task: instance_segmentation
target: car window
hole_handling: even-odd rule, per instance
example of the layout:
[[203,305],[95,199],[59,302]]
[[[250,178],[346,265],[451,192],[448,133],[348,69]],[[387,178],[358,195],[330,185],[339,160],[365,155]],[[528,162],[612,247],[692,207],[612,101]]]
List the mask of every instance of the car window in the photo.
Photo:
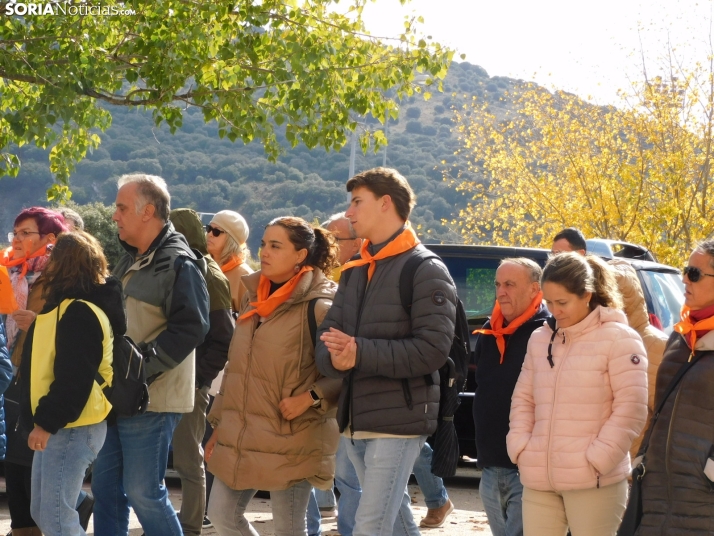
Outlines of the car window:
[[679,321],[681,308],[684,301],[684,287],[680,274],[640,270],[641,279],[644,283],[649,296],[649,301],[654,314],[658,317],[662,325],[663,330],[667,335],[671,334],[674,324]]
[[495,288],[494,283],[496,270],[501,259],[491,258],[462,258],[443,256],[443,260],[447,267],[455,283],[458,295],[463,303],[470,324],[482,324],[492,312],[495,300]]

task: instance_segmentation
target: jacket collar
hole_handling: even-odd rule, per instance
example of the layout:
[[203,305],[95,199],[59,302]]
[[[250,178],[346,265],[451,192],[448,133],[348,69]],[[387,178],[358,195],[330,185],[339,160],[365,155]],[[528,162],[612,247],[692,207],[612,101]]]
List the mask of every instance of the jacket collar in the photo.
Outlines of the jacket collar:
[[[277,307],[273,314],[293,304],[310,300],[314,298],[323,298],[332,299],[336,288],[336,284],[325,277],[319,268],[304,274],[290,297],[283,303]],[[249,301],[253,302],[257,300],[257,290],[260,278],[261,270],[242,276],[241,280],[245,287],[249,297]]]
[[714,350],[714,331],[710,331],[700,338],[698,338],[695,344],[695,351],[710,351]]
[[[141,257],[149,256],[165,242],[169,236],[175,233],[175,229],[172,223],[168,221],[153,241],[147,250]],[[124,249],[130,254],[133,259],[136,259],[138,254],[138,249],[119,239],[119,242]]]
[[[559,332],[564,334],[571,338],[576,338],[595,329],[604,323],[609,322],[615,322],[628,325],[627,319],[624,313],[620,310],[601,306],[597,306],[586,318],[574,325],[566,328],[559,328]],[[547,324],[551,330],[554,330],[555,322],[555,318],[548,318]]]

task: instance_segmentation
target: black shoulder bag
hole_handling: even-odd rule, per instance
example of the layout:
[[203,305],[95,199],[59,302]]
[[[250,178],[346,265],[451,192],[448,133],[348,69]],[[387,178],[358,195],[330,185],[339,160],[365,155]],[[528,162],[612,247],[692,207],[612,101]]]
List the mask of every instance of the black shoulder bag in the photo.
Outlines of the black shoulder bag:
[[641,462],[632,470],[632,484],[627,506],[620,526],[616,536],[634,536],[640,524],[643,515],[642,498],[642,480],[646,473],[645,458],[646,454],[654,427],[668,398],[685,374],[698,360],[701,356],[701,354],[680,367],[677,373],[668,386],[652,418],[646,435],[640,449]]

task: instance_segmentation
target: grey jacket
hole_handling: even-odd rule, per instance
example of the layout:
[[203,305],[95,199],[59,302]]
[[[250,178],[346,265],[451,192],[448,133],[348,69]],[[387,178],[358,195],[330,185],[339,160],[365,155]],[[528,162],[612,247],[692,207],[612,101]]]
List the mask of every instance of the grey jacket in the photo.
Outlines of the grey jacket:
[[194,410],[195,350],[203,341],[209,326],[209,300],[204,277],[205,261],[192,251],[181,234],[176,233],[172,224],[168,222],[144,255],[138,257],[136,249],[120,241],[128,253],[116,264],[113,274],[122,281],[127,318],[127,333],[137,344],[150,350],[155,354],[146,360],[146,373],[151,382],[149,389],[150,399],[148,411],[185,413]]
[[[400,435],[431,435],[436,429],[440,394],[438,370],[445,362],[453,340],[456,305],[456,288],[445,266],[439,259],[428,259],[422,262],[415,274],[411,319],[402,306],[399,293],[399,282],[402,269],[408,258],[424,247],[420,245],[408,252],[378,261],[371,281],[367,284],[367,266],[353,268],[347,282],[343,273],[333,304],[319,330],[316,350],[316,362],[321,373],[327,377],[344,378],[338,409],[338,423],[342,432],[351,422],[351,432],[361,431]],[[332,365],[330,353],[318,337],[331,326],[357,338],[357,358],[355,367],[349,371],[338,371]],[[375,255],[386,243],[372,246]]]

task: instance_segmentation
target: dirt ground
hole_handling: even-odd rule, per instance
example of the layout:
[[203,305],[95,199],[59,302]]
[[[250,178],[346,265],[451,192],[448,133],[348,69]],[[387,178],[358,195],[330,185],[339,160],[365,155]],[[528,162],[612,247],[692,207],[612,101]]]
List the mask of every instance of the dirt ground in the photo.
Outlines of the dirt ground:
[[[443,527],[436,529],[420,529],[423,535],[459,535],[491,536],[488,524],[478,492],[479,473],[474,465],[466,464],[459,468],[456,476],[446,481],[446,486],[450,496],[456,507]],[[274,536],[269,499],[254,498],[250,505],[248,517],[261,536]],[[5,536],[10,530],[10,520],[6,497],[4,493],[4,479],[0,479],[0,535]],[[421,493],[417,485],[410,485],[415,519],[419,520],[427,513]],[[171,500],[177,510],[180,506],[181,500],[180,483],[172,478],[169,482]],[[339,534],[336,529],[336,519],[323,519],[322,530],[323,536],[335,536]],[[141,536],[143,532],[136,517],[132,512],[130,523],[130,536]],[[202,531],[204,536],[218,536],[214,528]],[[91,520],[87,534],[95,535]]]

